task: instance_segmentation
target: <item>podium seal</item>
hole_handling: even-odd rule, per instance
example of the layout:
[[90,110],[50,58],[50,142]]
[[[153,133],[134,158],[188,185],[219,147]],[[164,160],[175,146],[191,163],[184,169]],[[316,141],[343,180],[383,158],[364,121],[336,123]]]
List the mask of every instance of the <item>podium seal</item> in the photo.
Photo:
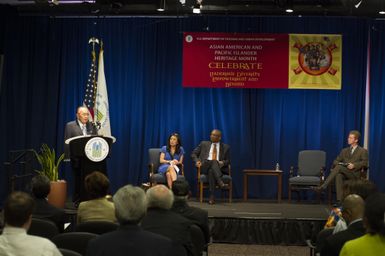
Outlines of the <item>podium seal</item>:
[[106,140],[101,137],[94,137],[87,142],[84,149],[86,155],[88,159],[94,162],[99,162],[104,160],[107,156],[109,152],[109,146]]

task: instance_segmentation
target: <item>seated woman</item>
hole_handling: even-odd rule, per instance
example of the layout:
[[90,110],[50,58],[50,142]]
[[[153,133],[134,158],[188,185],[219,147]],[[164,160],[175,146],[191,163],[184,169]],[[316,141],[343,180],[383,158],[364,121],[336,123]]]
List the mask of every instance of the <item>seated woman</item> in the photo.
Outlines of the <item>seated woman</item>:
[[91,200],[82,202],[79,205],[77,216],[77,223],[80,223],[90,221],[105,221],[116,222],[115,212],[115,208],[113,203],[109,201],[106,197],[109,187],[110,183],[107,177],[100,172],[96,171],[86,176],[85,181],[85,186],[88,196]]
[[359,238],[346,242],[343,247],[340,253],[340,256],[349,256],[360,255],[371,256],[384,255],[385,249],[385,194],[380,193],[376,193],[369,196],[365,201],[364,222],[367,232],[367,234]]
[[177,174],[179,171],[178,165],[182,164],[183,160],[184,150],[181,144],[181,140],[179,134],[174,133],[169,136],[167,143],[167,146],[163,146],[161,149],[160,160],[160,164],[158,172],[166,175],[167,184],[170,189],[173,183],[177,178]]

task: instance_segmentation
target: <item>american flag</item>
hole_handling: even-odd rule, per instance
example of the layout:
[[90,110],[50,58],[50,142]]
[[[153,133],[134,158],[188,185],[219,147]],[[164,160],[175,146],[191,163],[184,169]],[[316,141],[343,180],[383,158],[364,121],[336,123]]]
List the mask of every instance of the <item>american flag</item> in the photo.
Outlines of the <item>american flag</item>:
[[86,85],[84,98],[83,105],[87,107],[90,113],[90,121],[94,120],[94,110],[96,95],[96,67],[96,63],[95,52],[93,52],[92,55],[92,60],[89,74]]

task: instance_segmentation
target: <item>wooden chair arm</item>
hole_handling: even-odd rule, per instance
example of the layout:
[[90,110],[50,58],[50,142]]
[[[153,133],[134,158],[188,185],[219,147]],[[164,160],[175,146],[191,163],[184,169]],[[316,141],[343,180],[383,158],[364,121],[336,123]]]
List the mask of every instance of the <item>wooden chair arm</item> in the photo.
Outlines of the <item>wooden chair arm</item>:
[[152,163],[148,164],[148,169],[150,178],[154,173],[154,165],[155,164]]
[[295,176],[294,173],[295,171],[293,166],[291,166],[289,172],[289,178],[291,178]]
[[199,182],[200,179],[201,171],[201,167],[196,167],[197,171],[197,178]]
[[324,184],[323,183],[325,180],[325,167],[324,166],[320,168],[320,184]]

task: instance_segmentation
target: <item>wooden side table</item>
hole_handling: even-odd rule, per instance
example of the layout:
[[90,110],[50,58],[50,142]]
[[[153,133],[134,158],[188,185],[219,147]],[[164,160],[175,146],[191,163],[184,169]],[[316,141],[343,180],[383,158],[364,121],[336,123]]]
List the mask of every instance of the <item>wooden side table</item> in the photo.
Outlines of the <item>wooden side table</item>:
[[243,181],[244,185],[243,196],[244,201],[247,201],[248,191],[248,177],[251,176],[277,176],[277,188],[278,186],[277,197],[278,203],[282,202],[281,201],[282,191],[282,173],[283,173],[280,169],[279,171],[273,170],[266,170],[250,169],[246,169],[244,170],[243,171]]

